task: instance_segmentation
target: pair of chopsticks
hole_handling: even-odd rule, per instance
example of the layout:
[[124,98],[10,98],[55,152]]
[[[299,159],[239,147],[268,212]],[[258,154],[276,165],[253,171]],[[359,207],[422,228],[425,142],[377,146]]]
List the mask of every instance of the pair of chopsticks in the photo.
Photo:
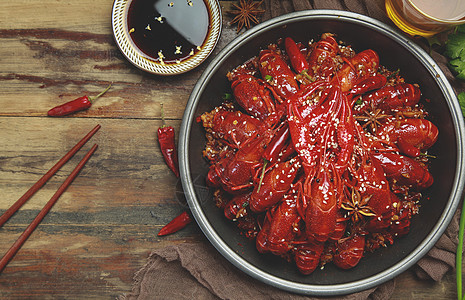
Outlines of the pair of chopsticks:
[[[0,273],[14,256],[17,252],[50,210],[59,198],[76,177],[98,147],[99,145],[95,144],[82,159],[51,198],[46,204],[36,217],[30,224],[6,253],[0,261]],[[0,227],[33,195],[77,152],[102,126],[98,125],[94,128],[65,155],[45,174],[20,198],[0,217]]]

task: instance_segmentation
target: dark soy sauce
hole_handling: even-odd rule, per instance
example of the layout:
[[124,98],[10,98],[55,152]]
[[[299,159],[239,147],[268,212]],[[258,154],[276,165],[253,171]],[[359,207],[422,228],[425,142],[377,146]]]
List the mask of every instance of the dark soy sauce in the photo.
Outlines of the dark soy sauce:
[[210,22],[208,10],[203,0],[133,0],[129,7],[127,22],[128,22],[129,33],[133,42],[144,54],[162,64],[176,64],[196,54],[201,48],[208,34]]

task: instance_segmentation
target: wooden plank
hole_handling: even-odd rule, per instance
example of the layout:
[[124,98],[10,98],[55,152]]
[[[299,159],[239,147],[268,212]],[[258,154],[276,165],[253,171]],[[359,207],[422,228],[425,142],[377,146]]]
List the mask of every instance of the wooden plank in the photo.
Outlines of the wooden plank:
[[[158,238],[156,234],[160,228],[185,208],[176,197],[178,181],[166,167],[155,139],[155,131],[162,123],[158,120],[124,119],[98,119],[102,127],[85,148],[97,143],[101,145],[81,174],[69,188],[0,276],[0,297],[31,298],[47,295],[60,298],[79,298],[82,294],[82,286],[86,287],[85,298],[113,297],[130,290],[133,273],[144,264],[150,250],[176,243],[205,239],[195,224],[173,236]],[[2,156],[0,160],[0,190],[7,192],[0,200],[0,211],[4,210],[44,173],[78,140],[95,124],[95,120],[84,118],[67,119],[10,117],[0,119],[0,131],[3,137]],[[4,253],[34,217],[71,170],[85,151],[81,151],[1,229],[0,253]],[[178,130],[180,124],[178,120],[170,123]],[[46,144],[43,137],[48,137]]]
[[101,33],[108,30],[108,26],[112,26],[108,22],[111,16],[112,0],[94,1],[81,1],[77,2],[69,1],[65,1],[45,0],[40,2],[27,0],[19,0],[17,1],[1,1],[0,6],[0,27],[8,29],[30,29],[53,28],[59,28],[63,30],[82,31],[87,31],[93,33]]
[[[160,103],[165,103],[166,118],[181,118],[186,103],[201,69],[196,70],[180,77],[160,78],[152,80],[142,76],[141,72],[133,67],[119,55],[112,59],[106,60],[103,64],[113,63],[125,65],[124,72],[104,68],[99,70],[98,53],[89,53],[90,59],[85,61],[72,53],[68,54],[47,49],[20,52],[21,60],[12,62],[10,67],[8,64],[0,66],[0,104],[2,108],[0,116],[45,116],[48,109],[81,96],[85,95],[94,96],[104,89],[108,84],[112,83],[112,88],[101,98],[96,101],[90,110],[77,114],[71,117],[160,118]],[[4,39],[0,38],[0,56],[5,57],[14,56],[9,53],[9,49],[19,49],[18,40]],[[116,45],[107,45],[108,51],[117,51]],[[44,57],[37,55],[36,51],[43,51],[47,53]],[[66,44],[59,46],[66,48]]]
[[[92,207],[92,203],[106,205],[103,199],[111,200],[111,206],[123,206],[126,198],[135,197],[138,204],[149,203],[164,197],[175,197],[176,187],[180,190],[179,182],[165,164],[156,139],[156,131],[161,125],[161,121],[156,120],[124,119],[102,119],[97,122],[103,126],[83,149],[54,176],[35,197],[36,208],[47,200],[64,180],[88,148],[94,143],[99,143],[99,148],[82,172],[59,202],[65,205],[78,195],[82,205]],[[13,200],[17,199],[96,124],[96,120],[83,118],[73,119],[34,118],[0,118],[0,129],[3,138],[2,155],[0,159],[0,185],[5,197],[0,198],[0,209],[6,209]],[[179,132],[180,120],[168,122]],[[31,208],[29,202],[25,208]]]
[[[18,253],[13,261],[9,264],[0,277],[0,295],[4,300],[7,296],[14,298],[51,296],[61,298],[98,298],[110,296],[114,297],[130,290],[131,286],[133,273],[143,266],[151,249],[162,247],[174,244],[203,239],[194,225],[187,227],[174,238],[158,239],[155,234],[157,227],[146,225],[126,225],[104,224],[84,225],[42,224],[30,238],[26,244]],[[4,243],[11,244],[13,239],[4,239]],[[57,232],[58,228],[63,228],[64,232]],[[9,227],[4,235],[10,231]]]
[[454,272],[449,272],[441,282],[435,282],[431,280],[419,280],[412,271],[407,271],[396,278],[396,288],[392,296],[391,300],[418,299],[435,299],[440,300],[457,299],[456,290],[455,277]]
[[[2,60],[0,67],[0,116],[44,116],[48,109],[82,95],[95,95],[112,81],[113,87],[104,97],[99,99],[90,110],[77,114],[71,117],[128,118],[160,118],[160,103],[165,103],[166,118],[180,118],[193,86],[211,58],[207,59],[201,66],[190,72],[176,76],[166,77],[146,74],[133,66],[121,55],[113,39],[111,28],[111,6],[114,1],[101,1],[98,5],[81,2],[67,5],[53,1],[47,1],[39,5],[24,0],[17,3],[4,2],[0,3],[0,20],[9,20],[9,22],[0,22],[0,57],[7,57],[12,59]],[[234,37],[226,28],[223,32],[222,39],[218,44],[216,52]],[[51,6],[56,13],[41,13],[48,10]],[[86,6],[93,7],[90,11]]]

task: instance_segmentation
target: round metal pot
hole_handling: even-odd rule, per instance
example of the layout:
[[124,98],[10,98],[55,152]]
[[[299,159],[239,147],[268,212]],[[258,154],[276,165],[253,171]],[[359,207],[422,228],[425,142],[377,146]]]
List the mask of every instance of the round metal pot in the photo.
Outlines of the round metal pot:
[[[465,128],[461,111],[454,92],[443,73],[429,55],[414,43],[392,28],[374,19],[350,12],[327,10],[311,10],[289,14],[267,21],[247,31],[229,44],[214,58],[200,78],[193,90],[187,105],[182,123],[179,144],[179,155],[182,184],[191,210],[198,224],[208,239],[219,252],[236,267],[251,276],[273,286],[292,292],[310,295],[338,295],[360,291],[388,281],[411,267],[433,247],[450,222],[460,201],[464,187],[464,144]],[[425,191],[419,215],[413,217],[410,232],[407,236],[396,239],[394,244],[365,255],[355,269],[341,270],[329,264],[307,276],[300,274],[294,263],[288,263],[281,258],[273,255],[263,255],[256,250],[254,242],[241,235],[235,225],[225,218],[212,199],[212,193],[204,184],[209,165],[201,156],[205,145],[205,134],[201,124],[195,121],[198,116],[220,104],[224,93],[230,91],[230,84],[225,76],[227,72],[259,53],[261,49],[283,37],[290,36],[299,41],[318,39],[323,32],[335,33],[338,39],[353,47],[358,52],[370,48],[378,52],[381,64],[392,70],[399,69],[406,82],[419,84],[425,98],[431,100],[425,104],[430,114],[430,120],[438,126],[440,133],[438,143],[429,151],[438,157],[432,161],[431,172],[436,180],[433,186]]]

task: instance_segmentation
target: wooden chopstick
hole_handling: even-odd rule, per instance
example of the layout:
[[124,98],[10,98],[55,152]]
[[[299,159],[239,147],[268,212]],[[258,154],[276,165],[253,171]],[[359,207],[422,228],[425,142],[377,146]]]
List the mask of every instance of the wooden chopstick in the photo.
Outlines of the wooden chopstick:
[[0,217],[0,227],[34,194],[73,156],[100,128],[102,126],[97,125],[80,141],[66,154],[41,178],[20,198]]
[[96,143],[84,157],[66,179],[56,192],[46,204],[36,217],[30,224],[17,240],[5,254],[0,261],[0,273],[4,268],[17,252],[50,210],[54,204],[76,177],[80,171],[84,166],[98,147]]

